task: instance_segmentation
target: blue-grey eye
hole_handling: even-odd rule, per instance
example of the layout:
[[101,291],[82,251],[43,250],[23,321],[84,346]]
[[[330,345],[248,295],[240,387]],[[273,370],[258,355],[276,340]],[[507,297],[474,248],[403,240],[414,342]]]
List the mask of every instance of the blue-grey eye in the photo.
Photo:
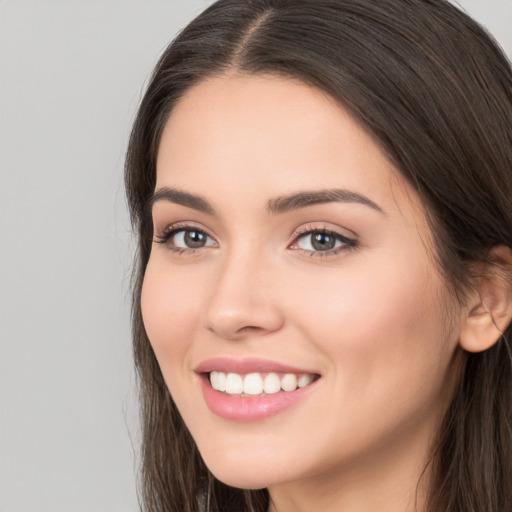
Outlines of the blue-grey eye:
[[310,251],[328,251],[346,245],[340,238],[331,233],[319,231],[314,231],[300,236],[297,241],[297,247],[300,249]]

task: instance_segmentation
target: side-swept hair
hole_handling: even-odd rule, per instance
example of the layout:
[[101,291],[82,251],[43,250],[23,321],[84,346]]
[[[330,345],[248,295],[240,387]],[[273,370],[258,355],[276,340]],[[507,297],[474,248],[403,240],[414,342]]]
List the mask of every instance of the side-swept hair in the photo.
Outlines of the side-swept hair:
[[[246,491],[225,486],[209,473],[168,392],[143,325],[140,306],[141,287],[151,248],[152,224],[147,205],[156,181],[156,159],[162,131],[173,108],[187,90],[206,78],[232,71],[248,74],[270,74],[294,78],[327,92],[357,119],[417,191],[425,204],[435,239],[437,262],[455,296],[462,304],[471,285],[473,264],[486,261],[490,248],[501,244],[512,248],[512,73],[509,62],[491,37],[477,23],[445,0],[218,0],[190,23],[165,50],[152,76],[134,124],[126,159],[126,186],[132,221],[140,239],[133,291],[133,330],[135,359],[140,385],[143,432],[142,459],[142,495],[146,512],[266,512],[270,500],[265,490]],[[431,512],[506,512],[512,507],[512,378],[510,350],[512,332],[509,326],[496,345],[483,353],[465,355],[461,382],[444,421],[430,461],[432,480],[427,509]],[[511,279],[511,269],[505,269],[506,279]]]

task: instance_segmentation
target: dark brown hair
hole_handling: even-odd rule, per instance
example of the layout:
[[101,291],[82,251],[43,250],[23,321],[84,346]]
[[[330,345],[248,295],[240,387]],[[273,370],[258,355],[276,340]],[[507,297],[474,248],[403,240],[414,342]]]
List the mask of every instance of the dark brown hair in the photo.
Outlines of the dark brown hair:
[[[512,247],[512,74],[509,62],[487,33],[475,22],[445,0],[218,0],[187,26],[164,52],[153,74],[134,123],[126,160],[126,185],[132,221],[140,238],[134,286],[133,323],[135,361],[140,383],[143,432],[142,459],[142,495],[147,512],[266,511],[270,500],[266,491],[245,491],[225,486],[209,473],[169,394],[143,326],[140,307],[141,287],[152,244],[152,222],[147,206],[156,181],[155,163],[162,129],[174,106],[189,88],[208,77],[232,71],[248,74],[272,74],[296,79],[329,93],[359,121],[425,201],[435,239],[438,264],[460,303],[471,286],[475,263],[487,261],[488,250],[497,245]],[[496,345],[481,354],[464,354],[461,381],[432,451],[432,480],[427,509],[432,512],[507,512],[512,505],[512,366],[509,350],[512,336],[510,325]],[[511,279],[511,269],[504,269],[506,279]]]

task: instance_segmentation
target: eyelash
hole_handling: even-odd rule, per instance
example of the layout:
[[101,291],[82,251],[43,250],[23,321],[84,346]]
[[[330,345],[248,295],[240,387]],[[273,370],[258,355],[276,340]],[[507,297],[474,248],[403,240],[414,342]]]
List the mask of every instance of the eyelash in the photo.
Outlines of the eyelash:
[[206,247],[194,248],[176,247],[171,241],[174,236],[181,232],[194,232],[199,233],[213,240],[204,230],[189,224],[182,224],[178,223],[167,227],[161,234],[155,234],[155,238],[154,242],[162,245],[169,249],[172,252],[178,255],[190,255],[196,253]]
[[[315,257],[320,258],[324,257],[335,256],[343,252],[347,252],[358,247],[358,243],[357,240],[350,238],[342,234],[335,230],[325,227],[325,226],[321,228],[312,226],[306,226],[298,231],[289,247],[293,250],[301,250],[309,254],[310,257]],[[309,250],[292,247],[297,244],[299,240],[303,239],[313,234],[317,234],[332,237],[337,242],[341,242],[341,246],[323,251],[316,250]]]
[[[325,257],[334,256],[355,249],[358,245],[357,240],[347,237],[336,231],[325,227],[320,228],[311,226],[307,226],[299,230],[295,235],[293,240],[289,246],[289,250],[297,250],[309,253],[309,257]],[[161,234],[155,234],[155,243],[163,245],[176,255],[192,255],[211,246],[206,245],[198,248],[188,248],[175,246],[171,241],[174,236],[181,232],[194,232],[199,233],[212,240],[214,239],[205,231],[193,225],[187,224],[173,224],[165,229]],[[300,242],[299,241],[313,234],[318,234],[332,237],[337,242],[341,242],[341,246],[323,251],[302,249],[298,247],[292,247]]]

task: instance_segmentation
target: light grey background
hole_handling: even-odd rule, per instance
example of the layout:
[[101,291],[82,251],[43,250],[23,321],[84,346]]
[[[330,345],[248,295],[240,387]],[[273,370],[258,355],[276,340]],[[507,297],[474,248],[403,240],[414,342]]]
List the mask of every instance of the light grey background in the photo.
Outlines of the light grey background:
[[[159,54],[178,30],[211,1],[207,0],[0,0],[0,512],[128,512],[138,510],[135,480],[135,449],[138,443],[137,416],[131,360],[128,289],[132,246],[122,183],[123,161],[129,130],[143,86]],[[464,0],[459,2],[486,25],[512,55],[512,0]]]

